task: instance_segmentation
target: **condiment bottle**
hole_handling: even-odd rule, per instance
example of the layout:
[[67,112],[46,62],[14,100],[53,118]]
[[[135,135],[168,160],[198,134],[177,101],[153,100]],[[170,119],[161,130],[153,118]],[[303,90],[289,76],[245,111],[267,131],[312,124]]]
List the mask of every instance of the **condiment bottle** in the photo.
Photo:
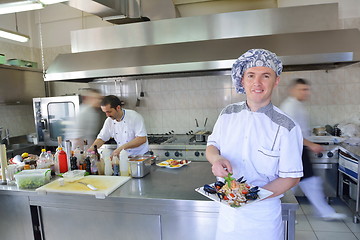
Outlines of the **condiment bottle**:
[[129,173],[128,154],[127,151],[123,149],[122,151],[121,149],[120,156],[120,175],[123,176],[127,176],[131,175]]
[[98,175],[97,159],[97,157],[94,151],[92,151],[91,154],[90,158],[91,168],[91,174],[94,175]]
[[66,155],[65,151],[63,151],[62,147],[59,148],[58,159],[59,169],[60,173],[64,173],[68,171],[67,155]]
[[115,176],[119,176],[119,160],[118,156],[113,156],[112,159],[113,171],[113,175]]
[[74,156],[74,151],[72,151],[72,156],[70,158],[70,169],[73,170],[77,170],[78,168],[77,159],[78,158]]

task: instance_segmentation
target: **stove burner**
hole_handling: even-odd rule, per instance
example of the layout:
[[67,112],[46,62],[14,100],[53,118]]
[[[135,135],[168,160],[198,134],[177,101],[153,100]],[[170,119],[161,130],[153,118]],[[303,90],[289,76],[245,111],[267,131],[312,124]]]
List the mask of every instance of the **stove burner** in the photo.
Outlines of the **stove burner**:
[[149,144],[160,144],[166,141],[171,138],[171,136],[155,135],[148,135],[148,140]]

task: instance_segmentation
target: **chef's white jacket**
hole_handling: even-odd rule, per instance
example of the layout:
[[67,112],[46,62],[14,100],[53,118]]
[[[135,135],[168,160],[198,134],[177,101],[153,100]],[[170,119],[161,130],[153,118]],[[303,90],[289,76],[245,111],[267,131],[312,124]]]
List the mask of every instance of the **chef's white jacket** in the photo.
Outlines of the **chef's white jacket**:
[[[111,137],[117,142],[117,147],[118,147],[132,140],[136,137],[142,137],[147,136],[146,130],[143,117],[135,111],[126,109],[123,109],[124,115],[121,121],[114,120],[109,117],[105,120],[103,127],[97,137],[98,138],[104,141],[108,141]],[[129,155],[139,155],[144,154],[149,151],[148,140],[145,143],[136,148],[126,149]]]
[[[213,133],[208,138],[207,146],[212,145],[219,149],[221,155],[230,161],[233,169],[233,177],[238,178],[244,176],[248,183],[254,185],[261,187],[274,180],[279,177],[285,178],[289,177],[296,178],[303,176],[301,154],[302,156],[303,140],[300,127],[279,109],[271,104],[261,108],[256,112],[251,112],[245,101],[229,105],[223,109],[214,127]],[[217,239],[246,239],[260,237],[262,239],[277,240],[283,237],[281,214],[281,207],[280,196],[274,198],[268,199],[237,209],[231,208],[226,206],[221,208],[218,224]]]

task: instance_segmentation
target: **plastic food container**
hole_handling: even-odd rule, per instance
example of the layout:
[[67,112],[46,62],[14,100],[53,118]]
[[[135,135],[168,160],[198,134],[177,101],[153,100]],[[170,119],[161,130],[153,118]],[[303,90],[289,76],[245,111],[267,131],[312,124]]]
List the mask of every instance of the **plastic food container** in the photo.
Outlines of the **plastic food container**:
[[24,170],[16,174],[15,175],[16,182],[19,188],[24,189],[30,189],[37,188],[46,184],[50,182],[51,174],[51,170],[49,169],[37,169],[33,170]]
[[84,170],[72,170],[67,172],[62,175],[65,182],[72,182],[82,179],[84,176],[86,171]]
[[150,169],[151,167],[152,161],[151,157],[137,156],[135,157],[133,157],[129,158],[129,164],[131,176],[134,178],[139,178],[143,177],[149,173],[150,173]]

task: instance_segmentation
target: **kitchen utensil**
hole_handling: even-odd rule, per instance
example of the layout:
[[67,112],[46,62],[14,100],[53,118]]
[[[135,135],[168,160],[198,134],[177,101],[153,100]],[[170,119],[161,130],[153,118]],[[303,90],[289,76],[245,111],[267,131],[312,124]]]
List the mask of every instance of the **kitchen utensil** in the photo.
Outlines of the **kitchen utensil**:
[[204,124],[204,129],[206,126],[208,118],[206,118]]
[[140,85],[140,95],[138,96],[143,97],[145,96],[143,89],[143,80],[141,80]]
[[95,191],[99,190],[95,187],[93,185],[82,182],[77,182],[86,186],[90,189],[94,191]]
[[138,87],[138,83],[136,79],[135,81],[136,95],[137,99],[136,100],[136,107],[139,107],[140,105],[140,101]]
[[198,129],[199,126],[198,121],[195,117],[196,126]]

